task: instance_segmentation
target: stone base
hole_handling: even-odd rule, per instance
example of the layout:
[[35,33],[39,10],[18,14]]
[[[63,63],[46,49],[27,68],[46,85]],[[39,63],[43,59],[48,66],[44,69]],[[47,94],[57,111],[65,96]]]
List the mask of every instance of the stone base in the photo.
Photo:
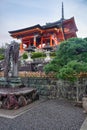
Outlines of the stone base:
[[20,87],[18,86],[23,86],[23,84],[21,80],[21,78],[17,77],[8,77],[10,78],[1,77],[0,80],[0,88],[6,87],[11,88]]
[[25,105],[32,103],[34,101],[39,99],[39,96],[36,89],[32,88],[25,87],[23,88],[0,88],[0,108],[7,109],[17,109],[23,106],[27,106]]
[[25,85],[23,85],[21,78],[17,77],[12,77],[6,78],[2,77],[1,79],[0,77],[0,108],[9,109],[18,109],[18,108],[26,105],[29,104],[35,100],[39,99],[39,96],[36,89],[28,87],[25,87]]

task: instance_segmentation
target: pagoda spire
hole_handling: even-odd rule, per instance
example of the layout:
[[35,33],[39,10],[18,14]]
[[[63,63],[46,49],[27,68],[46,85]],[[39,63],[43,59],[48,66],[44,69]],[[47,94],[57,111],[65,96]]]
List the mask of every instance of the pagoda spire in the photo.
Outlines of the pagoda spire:
[[62,20],[64,20],[64,6],[62,1]]

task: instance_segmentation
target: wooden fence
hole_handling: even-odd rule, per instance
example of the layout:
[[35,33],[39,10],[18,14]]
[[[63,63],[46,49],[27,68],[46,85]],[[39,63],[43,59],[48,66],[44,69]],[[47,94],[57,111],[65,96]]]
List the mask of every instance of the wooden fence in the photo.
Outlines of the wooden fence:
[[[33,72],[23,71],[19,71],[18,75],[20,76],[18,77],[43,77],[41,78],[45,77],[46,79],[46,77],[53,78],[56,76],[52,73],[48,74],[45,74],[45,72]],[[0,72],[0,77],[3,77],[4,75],[4,73],[2,72]]]
[[[55,74],[53,73],[45,74],[45,72],[38,72],[40,71],[36,72],[24,71],[19,71],[18,75],[20,76],[18,77],[44,77],[55,78]],[[87,78],[87,73],[81,73],[77,76],[80,78]],[[0,77],[3,77],[4,76],[4,72],[0,72]]]

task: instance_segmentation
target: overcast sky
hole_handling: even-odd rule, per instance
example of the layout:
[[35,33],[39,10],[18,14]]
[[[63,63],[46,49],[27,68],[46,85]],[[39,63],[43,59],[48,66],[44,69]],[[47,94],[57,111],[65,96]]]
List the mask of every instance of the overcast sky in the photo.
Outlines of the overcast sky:
[[13,40],[9,34],[8,31],[11,31],[20,29],[25,28],[38,24],[43,25],[47,22],[53,22],[59,20],[61,17],[61,9],[62,1],[63,1],[64,5],[64,11],[65,19],[66,19],[70,18],[74,16],[75,17],[75,21],[78,29],[78,34],[77,32],[78,37],[83,37],[81,38],[87,37],[87,0],[5,0],[0,0],[0,46],[5,43],[11,43],[9,42]]

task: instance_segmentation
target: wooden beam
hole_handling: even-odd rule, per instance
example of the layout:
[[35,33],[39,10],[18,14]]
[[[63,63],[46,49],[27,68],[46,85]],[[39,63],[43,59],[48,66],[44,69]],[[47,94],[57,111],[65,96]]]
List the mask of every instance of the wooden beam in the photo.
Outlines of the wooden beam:
[[[38,28],[34,29],[25,31],[17,32],[13,34],[10,35],[15,38],[21,39],[20,38],[23,37],[25,37],[27,34],[27,36],[32,33],[42,33],[42,30]],[[24,35],[25,36],[23,36],[23,35]],[[19,37],[19,38],[18,38],[18,37]]]
[[63,38],[63,40],[65,40],[65,36],[63,28],[61,26],[60,30]]
[[52,46],[52,34],[50,37],[50,46]]

